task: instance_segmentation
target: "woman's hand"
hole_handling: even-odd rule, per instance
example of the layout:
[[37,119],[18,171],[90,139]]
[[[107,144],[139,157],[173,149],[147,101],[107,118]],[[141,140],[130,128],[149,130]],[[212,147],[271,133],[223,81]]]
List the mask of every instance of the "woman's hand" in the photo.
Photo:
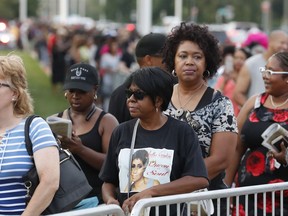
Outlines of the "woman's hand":
[[120,204],[118,200],[112,197],[108,199],[106,204],[108,205],[109,204],[115,204],[119,206],[120,206]]
[[141,199],[145,198],[149,198],[153,197],[149,194],[149,189],[147,190],[145,190],[141,192],[135,194],[129,198],[125,200],[122,206],[123,211],[127,214],[129,212],[131,212],[135,204]]
[[67,149],[69,149],[70,152],[76,154],[80,151],[85,147],[82,142],[80,138],[72,132],[72,136],[71,139],[66,136],[60,137],[58,138],[60,139],[62,148]]
[[281,149],[281,151],[279,152],[272,151],[268,152],[270,153],[272,157],[274,157],[277,161],[285,166],[287,166],[286,155],[287,148],[285,146],[283,141],[280,145]]

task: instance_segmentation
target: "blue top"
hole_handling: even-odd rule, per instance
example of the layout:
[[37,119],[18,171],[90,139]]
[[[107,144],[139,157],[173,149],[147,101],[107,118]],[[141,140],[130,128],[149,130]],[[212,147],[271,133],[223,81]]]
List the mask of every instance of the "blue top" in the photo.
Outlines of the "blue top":
[[[24,140],[24,129],[25,119],[23,119],[17,126],[10,130],[6,131],[0,145],[0,215],[20,215],[26,207],[25,200],[26,190],[22,178],[30,169],[33,165],[32,157],[28,155]],[[56,141],[47,123],[42,118],[38,117],[31,122],[29,133],[33,147],[33,153],[43,148],[57,145]]]

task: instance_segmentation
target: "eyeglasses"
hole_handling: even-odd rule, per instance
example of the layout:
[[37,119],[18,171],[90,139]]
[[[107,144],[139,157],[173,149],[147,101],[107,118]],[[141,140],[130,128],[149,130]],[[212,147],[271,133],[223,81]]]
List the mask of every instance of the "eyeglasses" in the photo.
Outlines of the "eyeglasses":
[[264,76],[268,78],[271,78],[272,74],[273,75],[288,74],[288,72],[280,71],[276,71],[278,72],[270,70],[265,68],[266,67],[260,67],[259,69],[262,74],[262,76]]
[[9,84],[1,83],[0,84],[0,89],[2,86],[10,88],[10,85]]
[[128,89],[125,90],[126,97],[127,99],[131,97],[133,94],[133,97],[137,100],[143,100],[144,98],[144,97],[148,94],[144,92],[139,90],[135,91],[132,91]]

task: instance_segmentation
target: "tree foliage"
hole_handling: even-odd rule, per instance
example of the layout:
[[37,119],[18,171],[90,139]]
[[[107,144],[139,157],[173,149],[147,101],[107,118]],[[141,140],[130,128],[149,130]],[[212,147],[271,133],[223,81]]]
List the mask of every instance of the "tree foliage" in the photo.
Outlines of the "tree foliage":
[[[12,19],[18,19],[19,17],[19,1],[21,0],[1,0],[0,3],[0,17],[3,19],[11,20]],[[38,2],[39,4],[38,0],[27,0],[27,16],[30,17],[35,17],[37,14]]]
[[[186,0],[182,0],[183,4],[183,21],[191,21],[191,9],[193,6],[198,8],[197,22],[202,23],[216,23],[216,15],[218,11],[228,5],[234,6],[234,16],[233,20],[242,21],[249,21],[261,24],[262,19],[261,4],[264,0]],[[101,0],[86,0],[86,15],[97,20],[101,18],[105,18],[117,22],[135,22],[135,13],[137,0],[106,0],[106,7],[100,5]],[[152,14],[153,24],[161,24],[161,18],[164,16],[170,16],[174,15],[174,0],[152,0]],[[19,0],[0,0],[0,18],[11,19],[17,19],[19,15]],[[283,18],[283,2],[286,0],[270,0],[271,4],[271,13],[272,25],[275,29],[281,25]],[[27,0],[28,12],[29,17],[33,17],[37,15],[37,10],[40,0]]]
[[[262,4],[263,0],[212,0],[182,0],[183,4],[183,20],[187,21],[191,21],[191,8],[194,6],[198,8],[198,13],[197,22],[202,23],[216,23],[216,15],[219,10],[220,9],[228,5],[234,6],[233,7],[234,16],[233,20],[255,22],[261,25],[262,19],[261,2]],[[114,20],[119,20],[120,17],[122,21],[127,22],[131,21],[129,16],[130,10],[135,10],[136,6],[136,0],[107,0],[106,13],[107,11],[107,18]],[[153,24],[158,24],[161,22],[161,18],[166,15],[170,16],[174,14],[174,0],[166,1],[168,0],[152,0],[153,8]],[[276,29],[281,25],[283,13],[283,0],[271,0],[271,17],[272,21],[271,23]]]
[[0,3],[0,10],[1,18],[4,19],[10,20],[11,19],[17,19],[19,15],[18,16],[19,10],[15,10],[16,8],[18,9],[19,7],[19,0],[1,0]]

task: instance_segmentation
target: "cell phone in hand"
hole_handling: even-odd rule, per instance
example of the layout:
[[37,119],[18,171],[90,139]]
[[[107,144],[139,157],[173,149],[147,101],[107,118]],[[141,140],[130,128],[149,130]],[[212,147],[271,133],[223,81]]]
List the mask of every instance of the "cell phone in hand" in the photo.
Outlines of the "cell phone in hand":
[[224,72],[228,74],[232,72],[234,68],[233,56],[229,55],[225,57],[224,66]]

